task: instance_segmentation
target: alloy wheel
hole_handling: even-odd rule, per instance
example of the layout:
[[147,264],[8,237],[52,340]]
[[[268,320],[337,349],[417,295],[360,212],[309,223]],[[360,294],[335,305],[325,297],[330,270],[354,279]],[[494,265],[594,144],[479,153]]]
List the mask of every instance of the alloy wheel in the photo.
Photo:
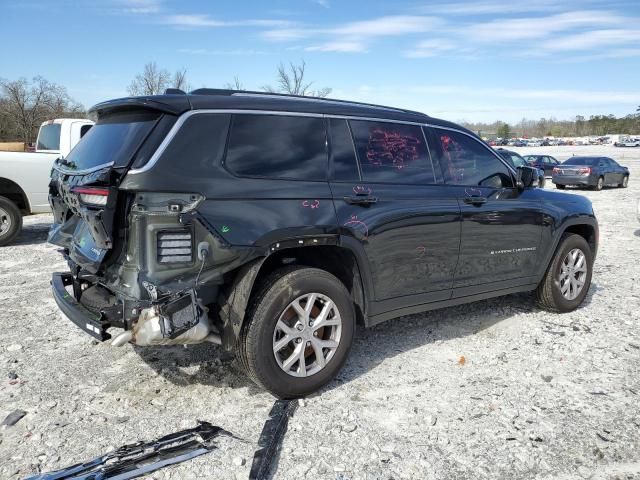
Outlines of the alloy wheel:
[[576,299],[583,289],[586,281],[588,264],[584,252],[577,248],[573,248],[566,256],[562,262],[558,280],[560,285],[560,290],[565,299],[572,300]]
[[315,374],[322,370],[332,359],[340,343],[342,328],[342,321],[337,307],[333,301],[325,295],[318,293],[309,293],[301,296],[292,301],[284,310],[276,324],[273,336],[273,352],[276,360],[281,369],[289,375],[296,377],[307,377]]
[[2,236],[8,232],[11,229],[12,223],[11,217],[7,211],[0,207],[0,236]]

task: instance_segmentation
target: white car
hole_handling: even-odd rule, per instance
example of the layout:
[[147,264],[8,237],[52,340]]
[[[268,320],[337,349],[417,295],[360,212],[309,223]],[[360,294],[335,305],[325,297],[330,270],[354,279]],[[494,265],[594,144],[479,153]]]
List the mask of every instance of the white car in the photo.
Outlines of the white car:
[[60,157],[65,157],[95,123],[86,119],[55,119],[43,123],[40,127],[37,139],[35,152],[0,152],[0,246],[6,245],[18,235],[22,227],[22,216],[35,213],[41,213],[50,211],[48,196],[50,174],[54,160]]

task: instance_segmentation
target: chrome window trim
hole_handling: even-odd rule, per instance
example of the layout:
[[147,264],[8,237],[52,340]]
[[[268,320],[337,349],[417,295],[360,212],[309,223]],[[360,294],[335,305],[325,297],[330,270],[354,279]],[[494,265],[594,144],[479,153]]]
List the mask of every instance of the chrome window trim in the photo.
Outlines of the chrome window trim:
[[133,175],[143,173],[148,171],[156,164],[184,123],[194,115],[205,114],[242,114],[265,115],[295,116],[306,117],[331,118],[350,120],[358,120],[382,122],[414,125],[422,127],[437,128],[453,131],[466,135],[482,145],[487,149],[492,152],[494,156],[514,174],[516,173],[493,149],[470,134],[462,130],[449,127],[422,122],[417,122],[374,117],[369,117],[353,115],[325,114],[317,113],[274,110],[234,109],[200,109],[187,111],[180,116],[146,164],[140,168],[128,170],[127,175]]

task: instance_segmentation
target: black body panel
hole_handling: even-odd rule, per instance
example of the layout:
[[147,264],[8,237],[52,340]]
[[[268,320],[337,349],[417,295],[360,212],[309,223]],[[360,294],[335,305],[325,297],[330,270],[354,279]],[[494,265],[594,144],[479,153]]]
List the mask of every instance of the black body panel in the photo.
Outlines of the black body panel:
[[[156,295],[172,295],[193,287],[202,303],[219,306],[223,347],[233,348],[255,280],[260,278],[261,271],[299,261],[321,267],[329,251],[345,262],[335,270],[349,287],[367,326],[392,317],[535,288],[542,278],[564,230],[577,226],[590,233],[594,256],[597,245],[597,223],[589,201],[578,196],[516,186],[516,172],[474,134],[454,124],[406,110],[344,102],[251,93],[236,96],[224,91],[200,91],[189,95],[178,94],[117,100],[97,105],[93,110],[103,115],[129,107],[154,109],[180,116],[148,161],[127,169],[94,173],[99,181],[114,190],[105,209],[68,207],[73,198],[61,198],[73,184],[91,184],[92,174],[73,179],[54,174],[56,190],[50,199],[57,219],[51,235],[70,257],[74,278],[89,272],[125,306],[127,301],[151,303]],[[284,143],[259,150],[234,138],[237,116],[297,116],[313,127],[315,147],[305,144],[298,150]],[[435,130],[452,132],[478,144],[482,155],[462,158],[464,168],[453,169],[434,153]],[[187,262],[162,266],[158,238],[166,232],[179,231],[188,237]],[[356,146],[351,137],[357,122],[374,119],[393,124],[408,124],[420,134],[410,138],[400,132],[379,132]],[[264,175],[245,156],[262,158],[265,171],[290,172],[290,164],[281,159],[295,150],[302,164],[310,158],[315,162],[314,175],[283,178]],[[80,222],[87,224],[99,241],[100,258],[89,259],[81,257],[95,245],[75,245],[73,235],[82,229]],[[54,277],[54,293],[62,309],[79,325],[84,321],[59,288],[60,278]],[[478,181],[484,155],[500,165],[500,172]],[[402,161],[390,167],[376,149],[382,142],[385,155],[403,148]],[[97,235],[89,213],[99,211],[107,232]],[[424,161],[430,168],[428,181],[424,170],[411,175],[412,161]],[[194,247],[205,243],[211,255],[200,260]],[[378,167],[389,167],[372,181],[366,181],[366,174]],[[125,314],[126,325],[135,324],[137,314]],[[238,164],[250,175],[232,173]],[[494,177],[502,184],[481,183]],[[465,179],[474,179],[474,185],[462,185]]]

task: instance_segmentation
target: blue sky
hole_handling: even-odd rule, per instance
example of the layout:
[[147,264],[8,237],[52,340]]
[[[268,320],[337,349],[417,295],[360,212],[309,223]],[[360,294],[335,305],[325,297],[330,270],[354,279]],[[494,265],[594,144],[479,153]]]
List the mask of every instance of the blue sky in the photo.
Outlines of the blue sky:
[[0,44],[2,49],[0,77],[12,79],[39,75],[66,86],[70,94],[87,107],[102,100],[126,95],[126,87],[147,61],[170,70],[185,68],[191,87],[221,87],[237,75],[248,90],[274,83],[278,63],[305,60],[309,77],[316,87],[333,87],[332,97],[373,102],[414,109],[449,120],[486,121],[544,117],[569,118],[577,115],[633,113],[640,102],[640,1],[557,1],[483,0],[472,2],[293,0],[260,1],[128,0],[76,1],[63,0],[0,0]]

